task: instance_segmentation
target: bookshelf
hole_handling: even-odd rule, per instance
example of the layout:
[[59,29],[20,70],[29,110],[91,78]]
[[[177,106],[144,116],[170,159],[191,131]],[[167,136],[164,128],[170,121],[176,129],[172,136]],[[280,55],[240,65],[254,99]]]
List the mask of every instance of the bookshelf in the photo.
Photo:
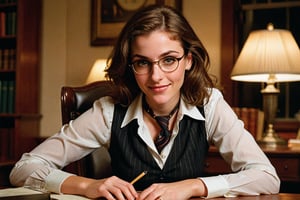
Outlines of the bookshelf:
[[12,163],[20,158],[23,152],[31,150],[37,144],[36,140],[39,135],[39,123],[41,116],[39,112],[39,84],[40,68],[39,64],[40,50],[41,4],[41,0],[0,0],[0,167],[7,163]]

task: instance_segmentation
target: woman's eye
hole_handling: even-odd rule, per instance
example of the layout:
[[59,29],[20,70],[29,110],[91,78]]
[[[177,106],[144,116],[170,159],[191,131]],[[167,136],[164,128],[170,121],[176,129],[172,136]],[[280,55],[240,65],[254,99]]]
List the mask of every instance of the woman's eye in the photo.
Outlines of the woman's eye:
[[146,60],[139,60],[135,62],[137,66],[142,67],[148,67],[150,64],[150,62]]
[[163,62],[165,65],[169,65],[173,64],[176,60],[176,58],[172,57],[165,57],[167,58],[163,58]]

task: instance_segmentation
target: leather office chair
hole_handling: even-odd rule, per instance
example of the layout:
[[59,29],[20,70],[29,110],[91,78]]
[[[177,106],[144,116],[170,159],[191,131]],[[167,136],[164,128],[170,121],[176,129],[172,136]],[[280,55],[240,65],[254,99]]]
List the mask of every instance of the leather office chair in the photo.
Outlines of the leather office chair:
[[[76,87],[66,86],[62,87],[61,92],[61,105],[62,123],[65,124],[74,119],[87,110],[92,107],[94,101],[104,96],[112,96],[113,87],[112,84],[107,81],[97,81],[84,86]],[[76,162],[71,164],[64,169],[70,172],[75,173],[81,176],[100,179],[111,175],[110,156],[106,149],[104,147],[96,150],[82,159]]]

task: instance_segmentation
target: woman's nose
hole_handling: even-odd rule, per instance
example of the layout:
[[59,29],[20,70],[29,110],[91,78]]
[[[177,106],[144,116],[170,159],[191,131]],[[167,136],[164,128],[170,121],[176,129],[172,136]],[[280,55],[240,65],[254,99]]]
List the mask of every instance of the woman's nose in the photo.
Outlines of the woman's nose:
[[160,80],[163,76],[164,72],[161,70],[159,64],[158,66],[158,62],[154,62],[152,66],[152,69],[151,76],[153,80]]

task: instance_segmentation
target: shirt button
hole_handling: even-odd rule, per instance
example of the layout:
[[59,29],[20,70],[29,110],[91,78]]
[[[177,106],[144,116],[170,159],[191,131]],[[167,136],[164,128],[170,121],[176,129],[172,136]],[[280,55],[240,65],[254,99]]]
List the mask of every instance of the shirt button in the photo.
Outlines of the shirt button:
[[162,174],[159,179],[162,180],[164,180],[164,176]]

